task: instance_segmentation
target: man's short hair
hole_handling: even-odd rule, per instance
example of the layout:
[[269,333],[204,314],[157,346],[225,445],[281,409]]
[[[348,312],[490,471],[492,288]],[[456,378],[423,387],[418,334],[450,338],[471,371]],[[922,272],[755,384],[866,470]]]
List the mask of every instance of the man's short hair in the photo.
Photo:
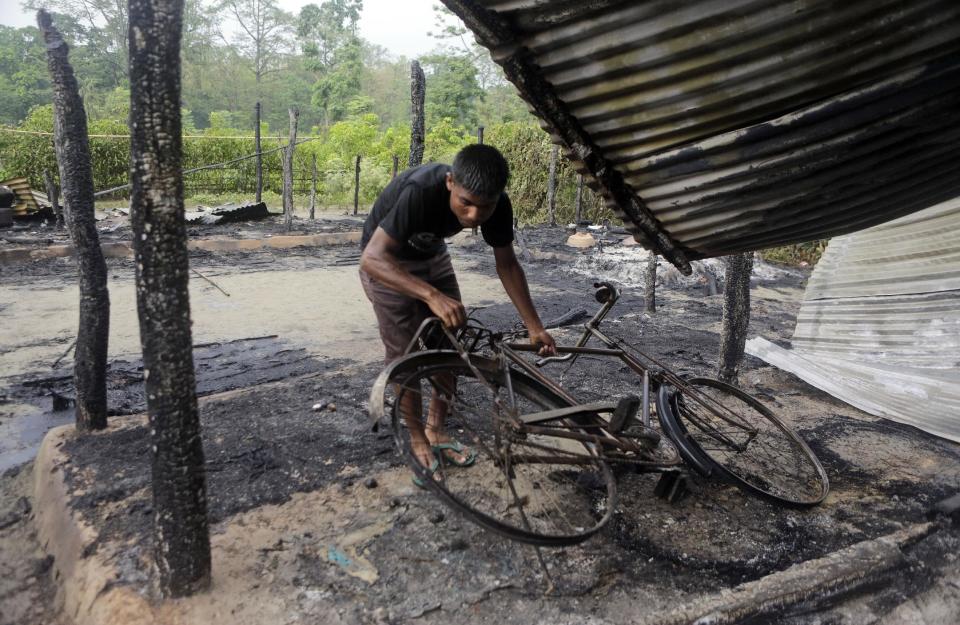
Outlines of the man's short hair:
[[502,193],[509,177],[509,166],[500,152],[492,146],[481,144],[473,144],[465,147],[455,156],[452,167],[452,172],[455,182],[471,193],[485,199],[495,199]]

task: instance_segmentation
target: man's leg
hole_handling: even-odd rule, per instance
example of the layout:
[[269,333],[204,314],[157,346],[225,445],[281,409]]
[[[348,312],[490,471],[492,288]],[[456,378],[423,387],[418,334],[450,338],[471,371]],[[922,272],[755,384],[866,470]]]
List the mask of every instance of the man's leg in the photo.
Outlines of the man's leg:
[[426,435],[431,446],[446,444],[461,443],[462,451],[448,448],[439,451],[447,462],[441,462],[441,465],[448,464],[462,465],[470,461],[471,451],[460,441],[456,441],[446,430],[446,420],[453,408],[455,410],[456,378],[451,374],[441,374],[432,378],[433,390],[429,407],[426,428]]
[[[441,374],[433,378],[433,391],[428,413],[426,435],[432,445],[436,445],[455,442],[446,429],[446,422],[456,390],[456,378],[450,374]],[[449,297],[462,301],[460,289],[449,255],[443,252],[431,265],[429,283]],[[466,448],[461,452],[446,448],[442,453],[445,458],[455,464],[462,464],[468,460],[470,453]]]
[[[389,364],[396,359],[402,356],[414,333],[429,311],[421,302],[391,290],[372,279],[362,270],[360,276],[365,293],[373,305],[385,351],[385,364]],[[398,385],[394,388],[400,405],[401,415],[407,428],[413,454],[423,466],[429,468],[435,460],[431,447],[431,442],[426,433],[423,417],[423,403],[420,389],[402,388]],[[420,267],[412,266],[407,268],[416,275],[424,270]]]
[[429,468],[435,460],[431,447],[432,441],[427,437],[422,417],[422,397],[420,391],[407,388],[402,388],[396,384],[396,392],[400,402],[400,409],[410,437],[411,451],[423,467]]

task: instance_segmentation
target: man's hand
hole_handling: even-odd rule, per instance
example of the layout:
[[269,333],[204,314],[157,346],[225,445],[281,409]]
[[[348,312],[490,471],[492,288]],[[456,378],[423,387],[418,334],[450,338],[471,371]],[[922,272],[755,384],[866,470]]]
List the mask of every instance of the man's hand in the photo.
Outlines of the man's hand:
[[538,330],[529,332],[531,343],[536,346],[539,346],[538,355],[543,356],[554,356],[557,354],[555,342],[552,336],[545,329],[541,328]]
[[427,304],[431,311],[442,321],[443,325],[449,329],[454,329],[462,327],[466,322],[466,312],[462,302],[447,296],[439,291],[435,291],[426,301]]

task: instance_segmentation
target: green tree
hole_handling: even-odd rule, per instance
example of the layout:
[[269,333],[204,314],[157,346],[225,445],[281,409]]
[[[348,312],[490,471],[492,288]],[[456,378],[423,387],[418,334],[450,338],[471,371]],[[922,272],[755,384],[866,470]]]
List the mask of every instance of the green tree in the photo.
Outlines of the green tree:
[[428,126],[446,118],[452,119],[455,123],[472,129],[478,122],[477,108],[484,94],[477,80],[477,69],[467,56],[438,53],[426,56],[421,59],[427,77],[426,106],[427,122]]
[[302,50],[304,67],[315,75],[312,101],[323,113],[324,127],[349,115],[348,103],[360,94],[363,68],[362,55],[362,44],[356,33],[363,0],[328,0],[319,5],[315,4],[305,5],[298,16],[296,34]]
[[427,126],[425,141],[424,162],[451,162],[454,155],[463,147],[473,141],[473,135],[449,118],[442,118]]
[[361,77],[361,93],[372,98],[372,110],[380,118],[383,128],[410,122],[410,61],[404,57],[394,58],[384,47],[364,42],[363,49],[363,69]]
[[283,60],[290,52],[289,39],[290,29],[293,24],[293,15],[279,8],[275,0],[220,0],[215,6],[218,11],[228,14],[240,30],[231,37],[233,44],[242,57],[246,59],[255,79],[257,100],[263,95],[262,84],[266,75],[280,70],[284,65]]
[[[24,6],[34,10],[44,8],[51,12],[58,25],[64,23],[63,35],[73,49],[79,49],[80,56],[93,56],[99,61],[98,65],[109,74],[110,88],[126,84],[128,75],[127,42],[128,7],[127,2],[112,0],[28,0]],[[81,61],[81,68],[86,64]],[[88,86],[81,83],[82,88]]]
[[350,113],[350,103],[360,95],[362,66],[359,40],[351,39],[334,54],[332,66],[318,79],[313,88],[313,103],[324,111],[328,122],[334,122],[342,119]]
[[39,31],[34,27],[15,28],[7,26],[0,26],[0,123],[13,124],[23,119],[32,107],[50,101],[52,96],[44,57],[45,49]]

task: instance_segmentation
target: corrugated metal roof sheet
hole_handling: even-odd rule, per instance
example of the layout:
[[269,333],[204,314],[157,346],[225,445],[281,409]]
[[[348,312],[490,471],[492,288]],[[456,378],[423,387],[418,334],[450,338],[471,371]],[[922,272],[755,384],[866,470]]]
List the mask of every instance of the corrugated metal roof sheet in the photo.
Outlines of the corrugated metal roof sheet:
[[748,340],[747,351],[870,413],[914,425],[935,434],[960,441],[960,200],[953,200],[859,233],[832,239],[810,279],[798,317],[790,351],[760,339]]
[[16,194],[16,201],[13,207],[13,214],[17,216],[26,216],[35,213],[42,209],[48,209],[52,207],[46,195],[35,191],[30,187],[26,178],[15,178],[0,182],[0,185],[9,187]]
[[685,270],[688,260],[855,232],[960,195],[960,6],[955,0],[863,0],[840,3],[812,0],[680,0],[640,2],[545,0],[443,0],[477,35],[571,159],[640,240]]

